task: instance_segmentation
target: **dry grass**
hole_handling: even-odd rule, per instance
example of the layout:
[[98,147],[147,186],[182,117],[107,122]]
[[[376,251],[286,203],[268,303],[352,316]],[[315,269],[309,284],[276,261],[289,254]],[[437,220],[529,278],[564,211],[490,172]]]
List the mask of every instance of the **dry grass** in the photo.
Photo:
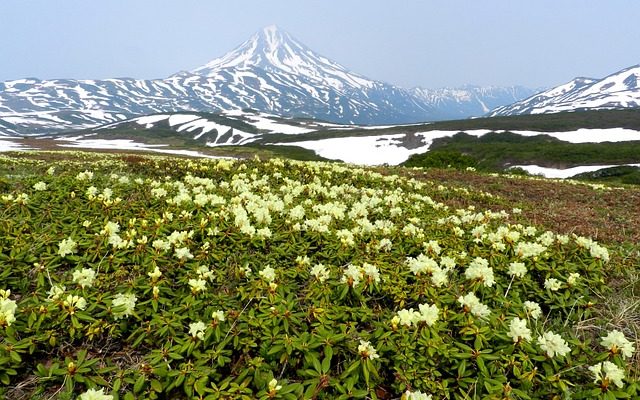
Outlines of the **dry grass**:
[[[483,191],[499,196],[501,200],[485,199],[484,204],[474,201],[474,205],[490,208],[520,207],[524,217],[533,224],[561,233],[587,236],[606,244],[640,243],[640,188],[628,187],[623,190],[595,190],[588,186],[571,184],[548,180],[531,180],[447,170],[432,169],[425,172],[408,172],[414,177],[448,185]],[[469,200],[452,199],[444,201],[454,206],[464,206]]]

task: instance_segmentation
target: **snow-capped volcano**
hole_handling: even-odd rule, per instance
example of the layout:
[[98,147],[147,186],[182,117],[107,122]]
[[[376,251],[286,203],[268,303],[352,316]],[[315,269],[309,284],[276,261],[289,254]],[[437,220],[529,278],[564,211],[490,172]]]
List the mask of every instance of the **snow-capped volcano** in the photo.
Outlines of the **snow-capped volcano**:
[[349,71],[345,67],[318,54],[296,40],[286,32],[281,30],[277,26],[273,25],[265,28],[255,34],[248,40],[227,54],[191,71],[191,73],[209,77],[215,77],[222,70],[230,68],[241,70],[249,70],[253,68],[258,68],[268,72],[289,74],[314,83],[332,86],[337,89],[344,89],[345,85],[353,87],[373,87],[375,82]]
[[636,65],[617,72],[601,79],[583,78],[576,78],[571,81],[507,106],[500,107],[491,112],[490,116],[498,116],[551,113],[566,111],[630,108],[640,107],[640,65]]
[[314,52],[277,27],[270,26],[260,31],[234,50],[200,67],[177,73],[165,79],[143,80],[125,78],[121,79],[89,80],[58,79],[50,80],[28,79],[0,82],[0,134],[49,133],[55,131],[89,128],[142,115],[182,111],[199,112],[251,109],[281,116],[310,118],[339,123],[374,125],[408,123],[463,118],[482,115],[490,108],[511,103],[532,94],[532,89],[494,88],[484,90],[480,88],[442,89],[404,89],[384,82],[373,80],[352,72],[343,66]]
[[214,59],[206,64],[191,71],[192,73],[207,76],[213,76],[219,69],[228,68],[245,68],[255,66],[268,70],[283,70],[290,73],[298,73],[297,66],[305,64],[309,68],[314,69],[314,57],[310,60],[300,59],[300,54],[307,51],[313,55],[313,52],[295,40],[286,32],[279,30],[277,26],[273,25],[267,27],[256,33],[248,40],[222,57]]

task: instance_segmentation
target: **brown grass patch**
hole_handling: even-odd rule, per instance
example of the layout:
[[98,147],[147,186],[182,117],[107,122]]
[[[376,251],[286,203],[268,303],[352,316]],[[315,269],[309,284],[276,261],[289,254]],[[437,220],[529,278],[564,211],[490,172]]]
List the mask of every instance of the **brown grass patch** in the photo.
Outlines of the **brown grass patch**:
[[515,207],[521,208],[523,217],[532,223],[558,233],[587,236],[604,243],[640,243],[640,188],[627,187],[622,190],[597,190],[585,185],[577,185],[559,181],[522,179],[456,171],[434,169],[420,172],[407,171],[413,177],[451,186],[462,187],[478,191],[484,191],[500,197],[500,200],[488,199],[483,201],[460,199],[444,199],[443,202],[452,206],[474,205],[491,209],[509,209]]

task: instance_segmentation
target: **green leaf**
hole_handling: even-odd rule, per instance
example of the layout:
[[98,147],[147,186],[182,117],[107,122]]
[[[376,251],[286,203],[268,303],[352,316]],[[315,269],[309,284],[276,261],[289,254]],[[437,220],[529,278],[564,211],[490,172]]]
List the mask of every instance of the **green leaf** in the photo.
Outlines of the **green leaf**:
[[321,367],[321,371],[323,374],[327,374],[329,371],[331,367],[331,357],[328,355],[326,355],[323,359]]
[[209,381],[209,379],[207,376],[203,376],[196,381],[194,385],[195,390],[198,394],[198,395],[202,396],[205,394],[207,385]]
[[365,384],[366,382],[367,387],[370,387],[370,372],[368,367],[368,363],[371,362],[367,359],[366,359],[362,361],[362,369],[363,375],[365,379]]
[[77,312],[75,315],[78,320],[81,320],[91,322],[95,321],[95,319],[89,315],[84,312]]
[[490,376],[486,368],[483,358],[481,356],[476,359],[476,363],[480,371],[485,377],[489,377]]
[[13,351],[12,350],[9,354],[10,358],[15,362],[17,363],[21,363],[22,362],[22,358],[21,357],[17,352]]
[[137,348],[142,342],[145,338],[145,336],[144,334],[140,334],[132,344],[133,349],[134,348]]
[[312,363],[314,369],[319,372],[322,372],[322,366],[320,362],[317,357],[317,353],[312,353],[310,356]]
[[85,349],[81,349],[77,354],[77,364],[80,365],[82,364],[85,359],[87,354],[87,350]]
[[317,385],[316,383],[313,383],[309,385],[305,391],[304,394],[303,398],[306,399],[312,399],[314,394],[316,393],[316,389]]
[[140,375],[137,379],[133,387],[133,392],[135,393],[139,393],[144,389],[145,383],[145,379],[144,375]]
[[163,389],[163,387],[160,381],[156,379],[152,379],[150,383],[151,388],[156,392],[161,393]]
[[615,397],[616,398],[620,399],[621,398],[631,398],[631,397],[628,393],[621,391],[612,391]]
[[115,378],[112,389],[114,392],[119,392],[119,391],[121,387],[122,382],[120,378],[117,378],[116,380]]
[[284,350],[284,346],[282,345],[275,345],[277,346],[272,346],[267,353],[268,355],[272,355],[278,353],[279,353]]
[[459,362],[458,369],[458,377],[465,377],[466,365],[467,364],[465,360],[463,360]]

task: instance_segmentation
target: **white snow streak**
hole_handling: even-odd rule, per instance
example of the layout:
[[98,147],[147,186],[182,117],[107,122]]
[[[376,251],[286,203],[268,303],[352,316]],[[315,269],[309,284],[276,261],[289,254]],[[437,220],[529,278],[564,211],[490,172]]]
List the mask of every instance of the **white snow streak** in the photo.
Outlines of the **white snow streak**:
[[19,143],[16,143],[5,139],[12,139],[10,138],[0,138],[0,152],[13,151],[31,150],[30,149],[30,148]]
[[[547,132],[525,131],[510,131],[520,135],[525,136],[548,135],[556,138],[560,140],[572,143],[593,143],[612,142],[635,141],[640,141],[640,131],[637,131],[624,128],[610,128],[606,129],[578,129],[577,131],[561,132]],[[497,131],[501,132],[505,131]]]
[[88,140],[73,140],[72,143],[65,145],[59,145],[63,147],[99,149],[124,150],[134,150],[149,151],[158,153],[182,155],[207,158],[229,158],[208,155],[195,151],[164,148],[158,148],[161,147],[166,147],[166,145],[148,145],[141,143],[134,142],[133,140],[123,139],[114,140],[98,139],[92,139]]
[[175,114],[170,116],[168,122],[171,127],[176,126],[174,125],[184,124],[189,122],[200,118],[200,117],[196,115]]
[[[350,163],[369,165],[391,164],[395,165],[406,161],[410,155],[428,151],[434,139],[453,136],[461,131],[443,131],[435,130],[414,134],[423,142],[420,147],[413,149],[403,147],[400,140],[406,135],[400,134],[373,136],[337,138],[288,143],[281,144],[298,146],[315,151],[319,155],[326,158],[340,160]],[[570,143],[640,141],[640,132],[622,128],[612,128],[610,129],[581,129],[570,132],[548,132],[514,131],[524,136],[548,135]],[[469,130],[464,133],[474,136],[479,137],[492,131],[486,130]]]
[[163,115],[154,115],[137,118],[134,121],[140,125],[145,125],[145,128],[149,129],[153,127],[155,123],[166,119],[169,118],[169,115]]
[[[541,175],[547,178],[568,178],[580,173],[591,172],[606,168],[615,167],[621,165],[598,165],[580,166],[564,169],[549,168],[536,165],[517,165],[512,168],[521,168],[527,171],[528,173],[536,175]],[[622,165],[636,166],[640,167],[640,164],[624,164]]]

